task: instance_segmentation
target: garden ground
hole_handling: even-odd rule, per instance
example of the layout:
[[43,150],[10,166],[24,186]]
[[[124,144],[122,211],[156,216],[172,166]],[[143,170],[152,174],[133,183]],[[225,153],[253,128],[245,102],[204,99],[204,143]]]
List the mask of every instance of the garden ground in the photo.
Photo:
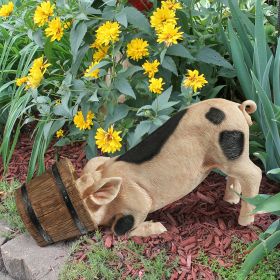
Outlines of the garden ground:
[[[140,238],[134,237],[131,242],[124,237],[114,237],[105,228],[102,232],[81,239],[73,251],[69,264],[65,266],[61,274],[61,279],[120,279],[124,278],[133,279],[159,279],[164,276],[164,279],[236,279],[236,273],[248,249],[251,242],[258,239],[258,233],[266,229],[276,217],[268,214],[257,216],[254,225],[247,227],[242,227],[237,224],[237,219],[239,211],[239,205],[230,205],[222,200],[225,184],[225,178],[213,172],[197,189],[182,199],[150,215],[149,219],[161,221],[169,231],[159,236]],[[29,138],[30,130],[22,134],[12,159],[7,177],[1,178],[11,182],[15,179],[24,183],[27,172],[27,166],[32,148],[32,143]],[[75,167],[80,171],[86,160],[81,144],[73,144],[58,149],[52,146],[48,151],[46,157],[46,166],[53,164],[58,155],[70,158]],[[250,279],[279,279],[280,272],[276,270],[280,265],[279,250],[274,250],[265,262],[267,266],[261,265],[251,274]],[[277,185],[263,176],[260,193],[272,194],[277,192]],[[3,167],[0,163],[0,174],[3,174]],[[87,278],[88,274],[96,278]]]

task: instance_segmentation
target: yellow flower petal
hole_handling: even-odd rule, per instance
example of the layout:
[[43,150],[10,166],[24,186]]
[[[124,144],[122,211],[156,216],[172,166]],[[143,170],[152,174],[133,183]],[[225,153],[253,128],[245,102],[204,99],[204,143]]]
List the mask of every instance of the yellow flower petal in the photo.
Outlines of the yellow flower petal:
[[158,67],[160,64],[158,60],[157,59],[152,62],[150,62],[146,61],[142,66],[145,71],[144,74],[147,74],[149,78],[153,78],[156,72],[157,73],[158,71]]
[[152,78],[148,81],[150,82],[149,89],[152,92],[157,94],[161,94],[163,90],[163,85],[166,83],[164,83],[162,78]]
[[48,27],[45,30],[46,35],[47,37],[51,37],[51,41],[56,41],[54,40],[60,41],[63,36],[64,32],[63,24],[62,23],[60,19],[60,18],[57,17],[53,19],[48,23]]
[[42,26],[49,21],[49,17],[53,16],[55,7],[55,4],[51,5],[50,1],[44,1],[38,6],[37,6],[35,11],[33,19],[35,24],[36,24],[40,27]]
[[98,128],[95,136],[96,142],[97,147],[104,153],[115,153],[115,152],[120,150],[122,146],[121,142],[122,140],[122,138],[118,135],[122,132],[120,131],[115,131],[112,125],[109,129],[108,127],[107,133],[104,129],[100,128]]
[[198,70],[188,70],[184,81],[183,84],[185,87],[189,87],[193,89],[195,93],[196,91],[197,93],[197,89],[199,89],[203,87],[204,85],[208,83],[204,76],[204,74],[199,75],[199,74]]
[[74,120],[73,120],[76,127],[81,130],[85,130],[90,129],[93,124],[93,118],[96,116],[90,111],[88,111],[87,116],[85,121],[82,111],[78,111],[76,115],[74,116]]
[[120,27],[119,23],[110,21],[107,21],[99,27],[96,32],[96,44],[99,45],[104,45],[106,46],[110,44],[108,43],[114,43],[118,41],[119,39],[119,35],[121,31],[120,32]]
[[64,131],[61,129],[59,129],[56,133],[56,137],[59,138],[64,137]]
[[127,46],[127,56],[137,61],[142,58],[149,55],[148,46],[149,46],[148,42],[140,38],[136,38],[132,40],[131,41]]
[[158,34],[158,37],[157,42],[162,43],[163,43],[168,47],[172,45],[173,44],[177,44],[178,42],[178,40],[182,40],[183,38],[183,32],[179,32],[180,27],[177,27],[172,24],[173,23],[167,23],[169,24],[165,24]]
[[14,6],[13,2],[11,1],[9,2],[7,3],[9,4],[2,5],[0,8],[0,17],[7,17],[13,12]]

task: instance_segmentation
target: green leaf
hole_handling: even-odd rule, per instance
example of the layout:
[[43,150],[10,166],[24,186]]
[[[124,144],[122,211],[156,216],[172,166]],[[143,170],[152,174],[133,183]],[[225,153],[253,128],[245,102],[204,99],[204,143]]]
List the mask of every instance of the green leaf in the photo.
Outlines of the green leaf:
[[176,75],[177,77],[178,75],[177,68],[175,63],[173,59],[169,56],[165,56],[163,61],[162,63],[162,67],[170,71]]
[[247,99],[251,99],[255,100],[254,96],[251,94],[253,93],[252,88],[251,77],[248,69],[245,63],[244,62],[244,58],[243,51],[241,47],[240,43],[232,27],[231,22],[229,22],[228,26],[230,41],[232,56],[235,68],[237,72],[237,75],[243,90],[244,94]]
[[124,10],[122,10],[118,13],[117,13],[115,17],[118,22],[125,27],[127,27],[128,23],[126,14]]
[[275,212],[280,210],[280,193],[277,194],[266,199],[262,202],[258,204],[254,210],[254,213],[261,211],[266,213],[271,212]]
[[221,86],[217,86],[211,89],[210,93],[206,95],[207,100],[208,99],[213,98],[215,98],[219,93],[226,85],[219,85]]
[[105,121],[105,129],[107,129],[110,125],[115,123],[120,120],[125,118],[127,115],[129,111],[129,107],[128,106],[124,104],[121,104],[116,107],[114,107],[114,111],[110,114],[107,117]]
[[150,120],[145,120],[147,121],[143,121],[138,124],[134,132],[135,133],[130,134],[128,138],[129,148],[131,148],[133,147],[141,141],[142,137],[143,136],[150,131],[150,130],[152,123]]
[[87,31],[87,25],[83,22],[76,22],[78,23],[74,23],[74,25],[71,30],[70,35],[70,42],[72,57],[73,55],[73,60],[75,60],[77,56],[78,50],[82,43],[84,37]]
[[273,68],[273,85],[274,101],[275,105],[276,105],[280,106],[280,68],[280,37],[277,42],[277,46]]
[[132,88],[127,79],[123,78],[118,78],[114,81],[114,85],[117,90],[122,93],[126,95],[130,96],[135,99],[136,99],[135,93],[134,92]]
[[99,89],[96,89],[88,100],[90,102],[98,102],[99,100],[97,96],[98,90]]
[[173,45],[168,48],[166,54],[169,55],[177,56],[185,58],[194,59],[194,58],[187,49],[183,46],[179,44],[175,44],[177,45]]
[[32,37],[34,41],[39,47],[43,48],[44,46],[44,42],[43,33],[41,29],[37,29],[39,30],[33,32],[32,35]]
[[162,64],[165,57],[165,55],[167,51],[167,49],[165,48],[161,51],[160,56],[160,63]]
[[222,57],[219,53],[212,49],[208,47],[204,47],[204,48],[200,50],[196,56],[196,58],[197,60],[205,63],[212,64],[226,68],[233,70],[234,69],[232,65]]
[[152,34],[149,22],[145,16],[139,11],[133,7],[125,7],[124,10],[125,13],[128,21],[131,24],[137,29],[138,29],[148,34]]
[[280,242],[280,231],[276,231],[268,238],[255,247],[253,251],[248,254],[244,262],[241,267],[240,271],[238,272],[237,279],[246,279],[246,277],[252,270],[262,259],[265,256],[277,246]]
[[269,174],[279,174],[280,172],[280,168],[276,168],[271,170],[270,170],[266,173]]
[[258,62],[260,72],[258,78],[260,79],[264,76],[265,66],[266,66],[268,61],[267,54],[267,48],[266,37],[264,28],[264,24],[263,13],[260,0],[256,0],[256,9],[255,30],[255,47],[257,47],[258,52],[255,52],[255,58]]

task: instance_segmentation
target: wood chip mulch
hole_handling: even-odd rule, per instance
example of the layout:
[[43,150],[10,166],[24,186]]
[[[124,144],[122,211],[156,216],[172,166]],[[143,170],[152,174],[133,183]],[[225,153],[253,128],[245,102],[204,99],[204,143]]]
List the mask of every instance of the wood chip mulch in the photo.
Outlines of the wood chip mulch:
[[[199,187],[182,199],[171,204],[156,212],[149,215],[148,219],[162,222],[168,231],[158,236],[143,238],[136,237],[132,238],[136,244],[145,244],[144,256],[152,258],[160,252],[160,250],[165,249],[170,262],[178,258],[179,262],[177,268],[173,270],[170,280],[175,280],[216,279],[216,276],[206,267],[195,262],[195,259],[202,249],[209,257],[217,259],[222,266],[228,267],[232,265],[229,257],[232,251],[231,244],[234,237],[238,238],[246,243],[259,239],[257,233],[264,230],[275,220],[275,216],[267,214],[257,215],[253,225],[246,227],[239,226],[237,223],[240,205],[231,205],[223,200],[225,184],[225,178],[219,174],[212,173]],[[11,161],[8,174],[5,179],[9,181],[15,178],[21,182],[25,181],[28,163],[31,154],[32,146],[32,142],[27,134],[21,135],[21,137]],[[51,166],[55,162],[56,154],[71,159],[77,170],[81,170],[86,161],[83,145],[78,143],[60,148],[51,147],[46,154],[46,167]],[[279,191],[280,186],[263,176],[260,193],[271,194]],[[116,237],[111,235],[107,230],[103,232],[104,246],[111,248],[119,240],[126,240],[126,237]],[[134,269],[129,263],[124,262],[126,269],[124,273],[124,278],[128,276],[137,276],[141,279],[143,271]],[[3,166],[0,157],[0,174],[3,174]],[[125,258],[128,252],[124,251],[119,253]],[[0,180],[4,178],[0,175]]]

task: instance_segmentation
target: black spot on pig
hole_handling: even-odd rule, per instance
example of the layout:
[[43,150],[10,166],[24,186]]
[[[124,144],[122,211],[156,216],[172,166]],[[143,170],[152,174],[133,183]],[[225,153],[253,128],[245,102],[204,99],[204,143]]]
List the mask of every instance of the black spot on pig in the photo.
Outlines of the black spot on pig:
[[216,125],[221,124],[222,122],[225,118],[225,113],[221,110],[217,108],[213,107],[211,107],[209,111],[205,114],[205,117],[212,123]]
[[243,152],[244,148],[244,133],[240,131],[236,130],[232,130],[234,131],[222,131],[220,134],[219,139],[219,143],[222,149],[225,156],[230,160],[234,160],[241,156]]
[[131,215],[125,215],[117,220],[115,224],[113,229],[116,234],[118,235],[122,235],[129,231],[133,227],[134,223],[134,217]]
[[159,154],[162,148],[167,141],[169,137],[173,134],[179,123],[186,113],[188,109],[184,109],[172,117],[165,123],[133,148],[129,150],[118,158],[117,161],[123,161],[131,163],[140,164],[151,159],[158,154]]

